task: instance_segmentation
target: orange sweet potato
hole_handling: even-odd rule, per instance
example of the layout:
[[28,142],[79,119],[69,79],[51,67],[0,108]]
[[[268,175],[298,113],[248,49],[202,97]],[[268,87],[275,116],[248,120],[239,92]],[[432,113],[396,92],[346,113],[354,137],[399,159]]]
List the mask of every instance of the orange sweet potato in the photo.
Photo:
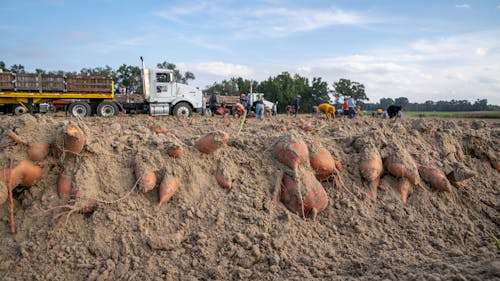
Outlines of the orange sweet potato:
[[425,166],[421,166],[420,165],[419,170],[421,176],[424,181],[430,184],[430,186],[440,191],[446,192],[450,192],[451,190],[451,185],[445,174],[439,170],[431,167]]
[[136,179],[140,179],[139,184],[139,188],[144,192],[148,192],[153,189],[156,185],[157,179],[156,175],[154,171],[144,171],[137,167],[136,167],[135,171]]
[[49,145],[45,143],[37,142],[29,144],[28,151],[27,151],[29,159],[33,161],[37,161],[42,160],[48,155],[49,151]]
[[368,148],[362,151],[361,160],[359,166],[360,173],[362,177],[366,180],[370,182],[374,180],[380,176],[383,170],[382,160],[380,154],[377,149],[373,148]]
[[224,174],[224,173],[221,169],[217,169],[214,174],[216,180],[218,184],[222,187],[226,189],[230,189],[232,186],[232,182],[230,178]]
[[199,139],[195,142],[195,147],[201,152],[206,154],[210,154],[214,152],[223,146],[229,139],[229,135],[224,132],[220,131],[213,131],[215,132],[211,132]]
[[363,149],[361,153],[361,160],[359,164],[359,168],[361,176],[368,182],[369,187],[372,198],[376,198],[378,193],[378,189],[380,182],[380,176],[383,170],[382,159],[380,154],[378,150],[374,147],[368,147]]
[[310,159],[310,164],[313,169],[315,173],[316,178],[321,181],[327,179],[332,175],[335,168],[335,162],[330,152],[326,148],[322,147],[313,154],[311,154]]
[[59,175],[57,181],[57,191],[60,198],[64,199],[68,199],[70,196],[71,191],[72,187],[72,174],[68,172],[64,169]]
[[63,151],[68,155],[79,155],[81,152],[85,144],[85,136],[82,130],[75,124],[68,124],[63,131]]
[[405,156],[405,158],[396,158],[395,156],[391,156],[386,159],[384,163],[387,170],[392,176],[396,177],[401,178],[401,177],[406,178],[410,181],[410,183],[417,186],[420,185],[420,178],[418,170],[412,158]]
[[280,197],[280,201],[291,211],[302,216],[308,216],[314,213],[318,213],[324,210],[328,204],[328,197],[322,185],[316,178],[312,172],[298,170],[294,176],[284,174],[281,184]]
[[170,157],[177,158],[181,157],[182,156],[184,151],[183,150],[182,146],[178,145],[179,144],[170,143],[167,148],[167,153]]
[[302,164],[309,162],[309,154],[307,146],[305,142],[301,139],[288,134],[286,134],[279,139],[274,146],[274,156],[278,161],[287,166],[295,170]]
[[160,184],[159,189],[159,202],[158,207],[159,207],[164,203],[170,200],[172,197],[177,191],[179,187],[179,180],[175,177],[169,177],[165,176]]
[[23,160],[11,171],[11,181],[17,185],[14,186],[20,185],[28,187],[33,185],[37,181],[39,180],[42,175],[42,170],[40,166],[34,164],[28,160]]

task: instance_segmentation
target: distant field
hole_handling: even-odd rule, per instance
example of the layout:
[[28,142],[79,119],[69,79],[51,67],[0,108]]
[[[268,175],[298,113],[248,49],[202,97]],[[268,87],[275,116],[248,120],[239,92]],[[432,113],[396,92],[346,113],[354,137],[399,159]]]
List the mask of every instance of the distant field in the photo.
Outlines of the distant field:
[[481,118],[496,119],[500,119],[500,111],[487,111],[465,112],[408,112],[404,111],[404,116],[409,117],[418,117],[422,115],[425,117],[430,117],[451,118]]

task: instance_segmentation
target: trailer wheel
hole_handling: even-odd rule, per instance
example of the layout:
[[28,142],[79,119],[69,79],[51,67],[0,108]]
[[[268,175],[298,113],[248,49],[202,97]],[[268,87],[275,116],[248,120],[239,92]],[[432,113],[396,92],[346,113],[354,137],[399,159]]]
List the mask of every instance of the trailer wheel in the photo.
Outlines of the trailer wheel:
[[104,101],[100,103],[97,108],[97,114],[98,116],[109,117],[114,116],[118,114],[118,108],[116,104],[112,102],[106,101]]
[[176,104],[173,109],[173,114],[177,116],[181,116],[188,117],[190,116],[192,112],[192,108],[191,107],[188,103],[184,102],[179,102],[181,103]]
[[23,106],[19,105],[17,106],[15,106],[14,111],[13,109],[14,114],[19,116],[20,115],[24,114],[28,112]]
[[85,102],[79,101],[77,101],[69,105],[69,111],[73,116],[78,117],[83,117],[90,116],[91,112],[91,108],[89,104]]

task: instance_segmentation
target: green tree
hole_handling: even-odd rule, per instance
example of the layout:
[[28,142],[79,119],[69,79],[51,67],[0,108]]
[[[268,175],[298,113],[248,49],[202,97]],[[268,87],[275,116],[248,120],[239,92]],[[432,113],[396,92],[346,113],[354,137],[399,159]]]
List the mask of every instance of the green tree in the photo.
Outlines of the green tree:
[[391,98],[381,98],[379,104],[380,104],[380,108],[385,109],[383,110],[387,109],[387,107],[393,104],[394,104],[394,100]]
[[396,104],[402,106],[403,110],[405,110],[407,106],[409,103],[409,102],[408,98],[404,97],[398,97],[400,98],[396,98],[394,102]]
[[0,61],[0,70],[3,71],[8,71],[8,68],[7,70],[6,65],[4,61]]
[[13,73],[20,73],[18,74],[26,73],[25,70],[24,66],[20,64],[15,64],[11,66],[10,71]]
[[342,78],[337,82],[333,82],[333,86],[335,90],[335,95],[334,93],[335,98],[339,100],[342,96],[345,97],[353,97],[353,99],[360,101],[366,100],[368,101],[369,99],[366,95],[365,90],[365,86],[361,83]]
[[142,94],[143,91],[142,86],[142,82],[141,71],[140,67],[122,64],[116,72],[116,77],[115,82],[118,87],[124,87],[127,89],[127,93],[133,93]]

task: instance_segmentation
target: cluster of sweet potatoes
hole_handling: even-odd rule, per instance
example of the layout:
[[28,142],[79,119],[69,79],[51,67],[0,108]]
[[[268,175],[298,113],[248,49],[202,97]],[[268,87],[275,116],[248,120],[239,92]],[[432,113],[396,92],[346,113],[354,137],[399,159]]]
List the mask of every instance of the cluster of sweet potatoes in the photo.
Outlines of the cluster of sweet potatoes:
[[279,198],[288,209],[304,218],[308,216],[314,217],[318,213],[324,210],[328,204],[328,197],[324,188],[320,181],[331,177],[335,170],[335,162],[330,152],[325,148],[320,146],[314,145],[309,149],[307,143],[299,136],[288,132],[282,134],[277,140],[273,148],[273,154],[276,160],[283,165],[283,174],[280,181]]

